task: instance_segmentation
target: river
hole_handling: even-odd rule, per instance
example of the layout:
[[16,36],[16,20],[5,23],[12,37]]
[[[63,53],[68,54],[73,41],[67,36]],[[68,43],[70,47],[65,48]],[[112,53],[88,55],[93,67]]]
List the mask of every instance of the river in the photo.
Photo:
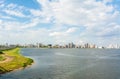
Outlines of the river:
[[0,79],[120,79],[120,50],[118,49],[46,49],[28,48],[24,48],[26,49],[21,49],[21,53],[25,56],[34,59],[34,64],[29,67],[25,68],[25,69],[13,71],[5,74],[0,75]]

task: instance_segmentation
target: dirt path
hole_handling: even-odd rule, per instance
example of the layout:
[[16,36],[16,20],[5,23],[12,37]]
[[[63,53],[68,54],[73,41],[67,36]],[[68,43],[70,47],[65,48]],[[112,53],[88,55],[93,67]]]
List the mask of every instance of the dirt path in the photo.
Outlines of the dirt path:
[[13,56],[1,55],[5,57],[5,60],[1,61],[0,60],[0,64],[3,63],[5,63],[13,60],[15,58]]

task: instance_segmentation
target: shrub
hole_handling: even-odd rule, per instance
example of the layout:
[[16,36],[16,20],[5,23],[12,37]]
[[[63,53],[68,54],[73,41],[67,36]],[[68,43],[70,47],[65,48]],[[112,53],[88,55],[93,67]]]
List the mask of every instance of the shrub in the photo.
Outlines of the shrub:
[[0,54],[3,54],[2,50],[1,52],[0,50]]

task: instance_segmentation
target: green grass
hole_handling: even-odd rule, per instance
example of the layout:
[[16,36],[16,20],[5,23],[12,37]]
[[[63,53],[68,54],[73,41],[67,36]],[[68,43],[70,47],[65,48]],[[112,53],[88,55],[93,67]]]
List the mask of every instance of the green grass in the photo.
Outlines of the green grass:
[[25,57],[24,56],[20,54],[20,49],[18,48],[14,48],[16,49],[7,50],[1,51],[4,52],[5,55],[10,57],[13,59],[11,61],[3,63],[0,63],[0,72],[6,72],[11,71],[15,69],[21,68],[22,67],[26,67],[27,65],[31,65],[32,62],[33,64],[33,60],[29,58]]
[[0,55],[0,61],[6,60],[4,59],[6,58]]
[[2,55],[4,54],[1,50],[0,52],[0,61],[6,60],[4,59],[6,58]]

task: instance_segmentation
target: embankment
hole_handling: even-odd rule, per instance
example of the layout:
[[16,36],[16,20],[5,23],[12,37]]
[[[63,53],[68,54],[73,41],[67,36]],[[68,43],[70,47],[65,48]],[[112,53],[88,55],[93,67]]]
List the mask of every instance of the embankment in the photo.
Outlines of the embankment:
[[27,66],[32,64],[33,62],[33,60],[24,56],[20,54],[20,48],[15,48],[13,49],[6,50],[0,51],[3,53],[0,54],[1,58],[0,63],[0,74],[12,71],[20,68],[24,68],[27,67]]

